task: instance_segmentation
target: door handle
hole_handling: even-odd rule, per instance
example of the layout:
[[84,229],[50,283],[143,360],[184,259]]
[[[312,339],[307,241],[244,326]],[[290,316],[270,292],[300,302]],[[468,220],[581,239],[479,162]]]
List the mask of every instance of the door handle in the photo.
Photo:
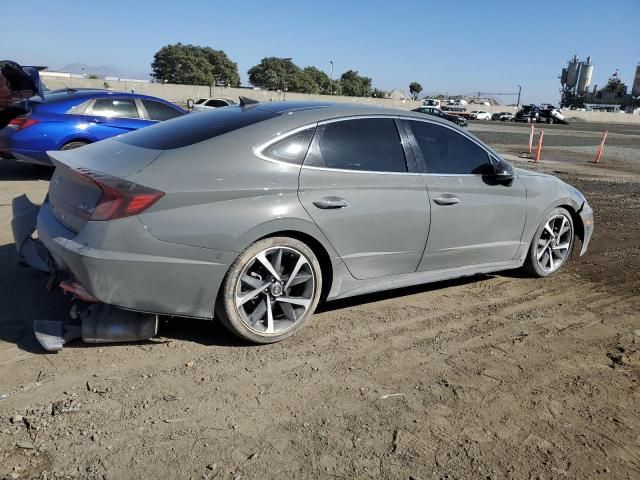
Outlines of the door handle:
[[329,196],[313,201],[313,203],[317,208],[324,209],[340,209],[345,208],[350,206],[349,202],[344,199],[340,197],[334,196]]
[[434,198],[434,202],[439,205],[444,205],[442,206],[450,205],[454,205],[460,203],[461,201],[459,198],[454,195],[450,194],[443,194],[442,196]]
[[90,123],[99,124],[104,123],[104,120],[97,118],[92,118],[90,121]]

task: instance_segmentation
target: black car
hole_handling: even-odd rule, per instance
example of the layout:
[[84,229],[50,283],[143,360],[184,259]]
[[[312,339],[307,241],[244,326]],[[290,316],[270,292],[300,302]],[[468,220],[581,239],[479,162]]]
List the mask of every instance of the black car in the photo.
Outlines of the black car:
[[538,121],[540,114],[540,109],[538,106],[531,104],[533,105],[525,105],[515,114],[514,121],[518,122],[535,123]]
[[412,110],[412,111],[434,116],[447,120],[461,127],[469,126],[467,120],[457,115],[448,114],[437,108],[433,107],[424,106]]

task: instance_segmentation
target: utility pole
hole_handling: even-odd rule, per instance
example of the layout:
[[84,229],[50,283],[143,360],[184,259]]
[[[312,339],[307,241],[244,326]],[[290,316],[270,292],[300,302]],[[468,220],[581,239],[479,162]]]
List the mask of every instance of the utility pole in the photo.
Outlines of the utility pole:
[[520,104],[521,95],[522,87],[519,85],[517,85],[519,89],[518,93],[517,104],[517,108],[519,108]]
[[334,64],[333,60],[330,60],[331,67],[330,82],[330,94],[333,95],[333,72]]

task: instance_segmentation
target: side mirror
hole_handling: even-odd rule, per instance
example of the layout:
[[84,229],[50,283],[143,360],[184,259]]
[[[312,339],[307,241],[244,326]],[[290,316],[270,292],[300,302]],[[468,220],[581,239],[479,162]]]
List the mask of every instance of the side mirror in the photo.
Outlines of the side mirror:
[[190,98],[187,101],[187,107],[189,110],[193,109],[194,105],[194,100]]
[[510,164],[503,160],[494,158],[494,176],[497,181],[506,182],[513,180],[515,177],[515,173],[513,168]]

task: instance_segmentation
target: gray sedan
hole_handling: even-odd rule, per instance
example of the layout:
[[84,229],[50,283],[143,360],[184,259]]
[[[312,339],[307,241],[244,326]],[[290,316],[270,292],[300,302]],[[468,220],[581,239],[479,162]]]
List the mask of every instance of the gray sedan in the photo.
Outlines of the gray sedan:
[[[554,274],[568,261],[577,237],[584,255],[593,230],[593,213],[582,193],[554,177],[514,168],[478,139],[449,122],[416,113],[369,107],[315,103],[278,102],[214,110],[173,120],[72,151],[48,152],[56,167],[46,200],[40,209],[19,198],[13,225],[18,250],[30,264],[68,276],[67,288],[81,297],[133,311],[221,320],[232,332],[253,343],[277,342],[297,331],[322,301],[453,278],[522,267],[539,278]],[[38,246],[30,236],[37,215]]]

